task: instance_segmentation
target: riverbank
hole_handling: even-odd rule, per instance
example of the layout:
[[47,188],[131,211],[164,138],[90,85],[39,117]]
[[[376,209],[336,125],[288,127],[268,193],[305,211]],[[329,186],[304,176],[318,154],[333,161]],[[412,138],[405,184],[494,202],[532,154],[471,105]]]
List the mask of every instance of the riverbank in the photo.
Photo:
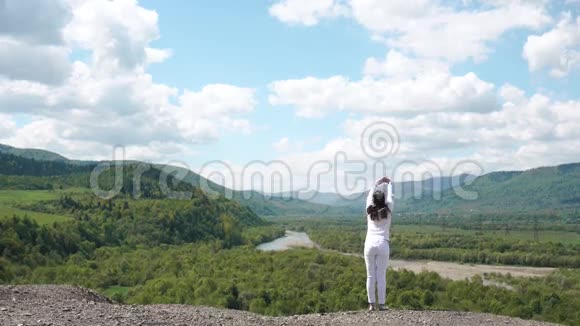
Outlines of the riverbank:
[[[401,260],[395,259],[391,259],[389,268],[396,270],[401,270],[405,269],[417,273],[424,271],[434,272],[445,278],[453,280],[461,280],[472,277],[476,275],[484,276],[492,273],[504,275],[510,274],[515,277],[545,277],[557,269],[546,267],[510,266],[498,265],[466,264],[438,261]],[[259,245],[257,249],[265,251],[283,251],[298,247],[313,248],[326,252],[359,257],[364,258],[362,254],[345,253],[333,250],[325,249],[320,246],[309,238],[308,234],[303,232],[287,231],[285,236],[270,242]],[[491,285],[499,285],[497,284],[488,282]],[[498,286],[505,286],[501,284]]]
[[257,250],[268,251],[283,251],[291,249],[296,247],[313,248],[320,249],[320,246],[312,241],[306,233],[302,232],[291,231],[287,230],[285,233],[285,236],[274,240],[270,242],[264,243],[257,246]]

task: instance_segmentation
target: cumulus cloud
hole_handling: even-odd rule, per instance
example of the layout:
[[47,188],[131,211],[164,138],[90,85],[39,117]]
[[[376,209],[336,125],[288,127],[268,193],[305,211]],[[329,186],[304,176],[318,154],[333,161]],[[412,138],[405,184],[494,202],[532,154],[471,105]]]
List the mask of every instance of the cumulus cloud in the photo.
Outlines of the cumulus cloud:
[[36,81],[47,84],[55,84],[62,83],[69,75],[71,67],[68,57],[69,51],[64,47],[49,45],[30,45],[10,39],[0,39],[0,70],[0,76],[7,79]]
[[200,92],[185,91],[180,97],[181,106],[187,109],[191,115],[200,116],[215,116],[226,115],[230,113],[246,113],[251,111],[255,105],[254,92],[252,89],[223,84],[206,85]]
[[462,76],[454,76],[449,73],[445,65],[429,61],[420,61],[416,65],[414,60],[392,51],[384,62],[372,61],[367,63],[366,71],[375,74],[382,74],[386,76],[377,79],[367,77],[357,81],[352,81],[342,76],[335,76],[328,78],[307,77],[302,79],[285,80],[273,82],[270,86],[271,92],[269,100],[272,105],[290,105],[296,107],[298,117],[321,117],[334,110],[357,112],[368,114],[405,115],[427,112],[448,111],[489,111],[496,107],[495,100],[494,85],[481,80],[473,73],[468,73]]
[[355,19],[370,30],[376,33],[386,33],[387,43],[392,47],[412,52],[420,56],[445,59],[451,61],[462,61],[469,58],[479,61],[485,59],[490,51],[487,43],[496,39],[507,31],[518,28],[537,29],[546,25],[551,19],[541,2],[525,1],[512,1],[488,2],[486,6],[471,8],[455,8],[443,5],[440,1],[408,1],[400,0],[390,1],[368,0],[352,0],[351,5]]
[[251,128],[247,120],[239,119],[231,119],[230,116],[252,111],[255,105],[254,90],[249,88],[243,88],[230,85],[220,84],[206,85],[201,91],[197,92],[186,91],[179,97],[180,107],[176,113],[177,124],[185,136],[192,139],[206,138],[211,139],[217,138],[223,130],[249,132]]
[[396,50],[389,50],[385,58],[384,59],[370,58],[366,60],[364,68],[365,75],[376,77],[384,76],[399,79],[404,78],[414,78],[423,74],[446,73],[450,70],[448,64],[438,60],[428,59],[413,59]]
[[520,28],[527,29],[539,29],[550,23],[551,19],[545,7],[545,1],[474,1],[468,6],[453,6],[437,0],[422,0],[418,1],[396,0],[385,1],[377,0],[351,0],[345,5],[329,0],[321,1],[306,1],[308,6],[301,5],[302,1],[291,1],[287,0],[273,5],[270,9],[271,14],[286,23],[301,23],[305,25],[315,25],[321,18],[337,16],[334,6],[340,6],[339,12],[346,12],[373,34],[375,39],[383,39],[390,47],[412,53],[422,57],[442,59],[452,62],[462,61],[470,58],[476,61],[484,60],[491,52],[488,43],[497,39],[507,31]]
[[507,102],[505,103],[520,104],[525,98],[525,92],[515,86],[510,84],[505,84],[500,90],[500,91],[499,95]]
[[2,112],[15,113],[32,113],[36,110],[44,108],[45,97],[49,95],[49,87],[45,85],[33,82],[15,80],[0,79],[0,109]]
[[[385,43],[389,49],[385,57],[366,59],[362,79],[356,81],[340,75],[327,78],[307,77],[299,79],[282,80],[271,83],[269,101],[273,106],[292,106],[300,117],[321,117],[336,111],[355,113],[344,124],[344,135],[328,142],[321,150],[309,152],[286,154],[281,158],[305,176],[311,164],[322,161],[332,162],[337,153],[348,153],[350,159],[374,163],[361,146],[361,135],[376,121],[386,121],[396,126],[400,142],[395,153],[384,159],[394,177],[402,177],[395,171],[400,162],[410,162],[416,178],[422,178],[423,171],[438,170],[443,174],[466,172],[454,170],[458,162],[472,160],[488,171],[499,169],[518,169],[574,161],[580,123],[578,101],[557,101],[540,92],[529,96],[522,90],[508,83],[497,89],[494,84],[481,80],[474,72],[455,76],[451,71],[454,64],[470,59],[476,62],[483,60],[492,52],[490,44],[507,32],[516,29],[541,30],[553,22],[547,10],[547,2],[542,0],[521,1],[488,0],[466,1],[461,5],[432,0],[406,1],[351,0],[348,4],[350,16],[369,30],[373,38]],[[577,23],[568,15],[551,31],[529,38],[524,51],[532,70],[550,67],[555,75],[568,73],[576,63],[576,49]],[[327,177],[326,185],[333,188],[336,182]],[[364,178],[371,179],[370,171],[365,171]],[[338,174],[349,172],[338,168]]]
[[132,69],[141,68],[144,64],[152,59],[156,62],[166,58],[168,53],[153,49],[148,47],[149,43],[159,38],[158,19],[157,13],[139,6],[136,0],[96,1],[70,1],[77,2],[73,9],[73,18],[64,30],[65,40],[74,45],[92,51],[93,63],[101,69],[111,70],[122,69]]
[[283,0],[272,5],[269,9],[269,13],[283,22],[294,24],[300,24],[308,26],[317,24],[321,18],[325,18],[343,16],[348,14],[348,7],[337,0],[319,0],[315,1],[309,0]]
[[[1,19],[10,16],[9,20],[0,20],[0,111],[8,115],[16,113],[27,115],[32,121],[19,128],[5,121],[0,127],[8,131],[0,133],[0,141],[23,147],[41,147],[54,150],[76,158],[110,158],[112,145],[123,145],[132,158],[162,158],[168,148],[177,151],[187,151],[185,144],[195,144],[215,140],[225,133],[247,133],[253,131],[250,122],[242,116],[252,111],[256,103],[253,89],[221,84],[209,85],[198,91],[177,88],[154,82],[152,76],[146,72],[149,64],[161,62],[170,57],[172,50],[153,48],[150,43],[159,38],[158,17],[156,12],[139,6],[136,0],[72,0],[34,1],[8,1],[0,9]],[[71,61],[69,55],[78,50],[89,51],[90,57],[87,61]],[[27,25],[11,17],[29,17],[43,14],[42,18]],[[49,4],[54,6],[42,12]]]
[[540,35],[533,35],[529,36],[523,50],[523,57],[527,60],[530,71],[534,72],[547,68],[553,77],[564,77],[574,69],[580,67],[580,17],[573,18],[570,13],[565,13],[557,25],[552,29]]
[[71,18],[69,5],[64,1],[36,0],[27,1],[9,0],[3,0],[0,4],[0,50],[0,78],[12,80],[19,80],[36,81],[48,84],[58,84],[65,80],[71,69],[68,57],[70,51],[65,47],[62,30]]
[[[480,173],[503,169],[523,169],[536,167],[540,165],[552,165],[576,161],[580,132],[580,101],[556,101],[540,93],[529,96],[515,86],[506,84],[498,92],[498,102],[493,110],[485,112],[424,112],[411,116],[388,116],[380,114],[348,119],[343,123],[343,135],[327,142],[320,150],[290,153],[282,152],[279,158],[292,168],[294,190],[310,185],[310,190],[340,191],[344,193],[353,192],[355,180],[372,180],[377,174],[386,173],[400,180],[408,173],[415,179],[423,179],[426,174],[439,175],[459,174],[463,172]],[[378,122],[387,122],[396,128],[397,137],[385,137],[384,157],[378,160],[367,155],[370,142],[364,135],[370,135],[366,130]],[[327,162],[333,166],[330,173],[309,181],[309,170],[321,162]],[[340,153],[344,153],[351,165],[337,163]],[[382,135],[393,133],[389,128],[382,128]],[[395,147],[388,142],[398,141]],[[377,166],[386,169],[376,171]],[[285,144],[284,138],[278,143]],[[358,190],[364,189],[361,183]]]
[[146,48],[146,64],[160,63],[168,59],[173,54],[171,50],[169,49],[164,49]]
[[[210,85],[197,92],[187,90],[182,92],[177,104],[173,104],[171,99],[178,95],[178,90],[162,84],[154,83],[150,75],[139,73],[105,77],[95,73],[85,64],[77,63],[73,77],[64,86],[50,87],[29,82],[12,82],[0,83],[0,102],[13,112],[25,113],[44,118],[37,122],[35,128],[42,128],[46,134],[42,138],[48,142],[52,142],[51,148],[66,144],[73,150],[73,142],[95,142],[110,146],[118,144],[130,146],[143,146],[158,141],[177,143],[189,142],[194,143],[207,142],[218,138],[224,133],[251,132],[249,121],[233,117],[252,111],[255,103],[253,90],[229,85]],[[34,146],[34,140],[39,137],[21,137],[19,143],[28,146]]]
[[0,35],[8,35],[27,43],[57,45],[61,45],[63,41],[62,29],[67,24],[71,17],[69,4],[63,0],[2,0],[0,3]]
[[16,125],[10,116],[5,114],[0,114],[0,137],[6,137],[12,135],[12,134],[16,129]]

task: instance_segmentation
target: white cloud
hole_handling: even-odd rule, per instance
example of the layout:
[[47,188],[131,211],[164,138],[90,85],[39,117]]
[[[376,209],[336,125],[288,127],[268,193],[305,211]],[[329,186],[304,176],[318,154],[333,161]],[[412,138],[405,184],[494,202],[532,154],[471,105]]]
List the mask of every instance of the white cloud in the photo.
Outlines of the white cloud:
[[551,30],[540,35],[533,35],[529,36],[523,50],[523,57],[527,60],[530,71],[535,72],[548,67],[551,75],[555,77],[564,77],[574,69],[580,67],[580,17],[576,17],[575,21],[570,13],[566,13],[558,24]]
[[389,46],[414,53],[419,56],[444,59],[453,62],[462,61],[470,58],[476,61],[480,61],[486,58],[491,51],[488,46],[488,42],[495,40],[507,31],[518,28],[537,29],[544,26],[551,21],[543,5],[535,2],[517,1],[495,2],[480,8],[462,8],[458,9],[445,6],[438,1],[410,1],[400,0],[390,1],[368,0],[351,0],[353,14],[357,21],[373,32],[385,35]]
[[[361,115],[351,115],[344,125],[344,135],[329,142],[318,151],[285,154],[281,159],[294,168],[294,175],[305,176],[311,165],[319,161],[333,162],[336,153],[343,152],[353,159],[371,162],[361,147],[361,133],[374,122],[386,121],[396,126],[401,141],[396,154],[386,158],[385,163],[392,168],[405,159],[420,164],[412,169],[418,171],[433,168],[431,162],[441,167],[443,174],[449,174],[457,163],[466,160],[474,160],[483,166],[486,172],[498,169],[521,169],[544,165],[552,165],[576,160],[580,134],[580,101],[556,101],[541,93],[526,96],[525,92],[509,83],[496,90],[495,85],[482,80],[474,73],[456,76],[449,69],[456,63],[470,59],[476,62],[486,59],[492,50],[489,45],[507,32],[517,29],[541,30],[553,22],[547,10],[548,0],[484,0],[464,1],[463,5],[433,0],[406,1],[350,0],[349,4],[350,16],[369,30],[373,39],[385,43],[390,49],[384,58],[368,58],[364,66],[364,78],[354,81],[339,75],[327,78],[306,77],[301,79],[282,80],[271,83],[269,100],[272,105],[295,107],[298,117],[321,117],[333,111],[345,111]],[[580,62],[577,58],[580,18],[575,21],[568,15],[552,30],[540,36],[530,36],[524,52],[533,71],[549,67],[554,75],[564,75]],[[326,190],[333,190],[336,182],[330,177],[325,179]],[[366,179],[374,178],[367,172],[363,174]],[[339,168],[339,174],[348,172]]]
[[320,19],[334,17],[343,16],[348,14],[348,7],[336,0],[282,0],[274,4],[269,9],[269,14],[286,23],[307,25],[308,26],[317,24]]
[[411,1],[398,0],[390,1],[368,0],[352,0],[350,3],[354,18],[359,22],[370,30],[380,32],[408,30],[409,26],[417,23],[417,20],[430,16],[439,15],[446,11],[443,8],[439,7],[436,1],[427,0]]
[[68,5],[64,1],[56,0],[32,0],[28,1],[10,0],[2,0],[0,6],[0,78],[15,80],[21,80],[36,81],[49,84],[58,84],[65,80],[71,69],[68,58],[69,50],[64,46],[62,34],[62,30],[71,17]]
[[380,63],[376,60],[367,65],[366,72],[387,74],[386,78],[375,79],[366,77],[358,81],[351,81],[341,75],[323,79],[311,77],[300,79],[277,81],[270,84],[271,92],[269,100],[272,105],[295,105],[299,117],[321,117],[331,111],[346,111],[390,115],[405,115],[429,112],[446,111],[489,111],[496,107],[494,85],[481,80],[473,72],[460,76],[451,76],[444,65],[429,61],[420,61],[416,65],[414,60],[403,56],[396,52],[390,52],[385,62]]
[[[0,103],[9,108],[13,108],[11,112],[27,113],[42,118],[40,127],[45,129],[44,141],[58,143],[58,140],[67,140],[63,145],[70,145],[73,141],[101,143],[108,146],[119,144],[130,146],[145,145],[155,141],[200,143],[216,139],[225,133],[252,132],[249,121],[233,117],[252,111],[255,103],[253,90],[229,85],[208,85],[198,92],[184,91],[177,105],[171,103],[171,99],[179,92],[173,88],[154,83],[149,75],[141,73],[124,74],[113,77],[95,76],[89,67],[77,62],[74,75],[65,85],[58,87],[48,87],[40,84],[28,82],[12,82],[0,83]],[[36,138],[23,137],[29,140],[33,142]],[[35,143],[25,143],[33,147]]]
[[45,85],[28,81],[17,81],[2,79],[0,79],[0,110],[9,113],[31,113],[44,107],[45,98],[49,95],[49,87]]
[[[368,58],[364,66],[364,78],[354,81],[339,75],[327,78],[306,77],[301,79],[282,80],[271,83],[269,100],[272,105],[295,107],[298,117],[321,117],[333,111],[344,111],[361,114],[359,119],[355,114],[344,123],[344,135],[329,142],[319,151],[285,154],[282,159],[295,168],[294,175],[305,176],[312,163],[323,161],[332,162],[338,152],[348,153],[350,159],[372,161],[361,148],[361,133],[374,122],[387,121],[396,126],[401,141],[396,154],[384,159],[388,166],[396,167],[398,163],[407,160],[418,163],[412,170],[423,171],[440,167],[443,174],[452,173],[455,165],[462,160],[474,160],[482,165],[486,170],[530,168],[542,164],[555,164],[577,160],[573,148],[577,145],[580,127],[580,101],[557,102],[542,94],[535,94],[529,97],[514,85],[506,84],[496,91],[495,85],[482,80],[474,73],[456,76],[451,73],[451,67],[458,62],[470,59],[476,62],[486,59],[491,52],[490,44],[507,32],[516,29],[539,30],[551,23],[552,19],[547,11],[547,2],[542,0],[509,1],[503,0],[466,1],[461,5],[432,0],[409,1],[351,0],[349,4],[350,16],[369,30],[373,39],[385,43],[390,49],[384,58]],[[325,182],[328,191],[337,184],[330,176]],[[565,27],[568,32],[573,21],[567,21]],[[364,178],[373,179],[367,170]],[[344,174],[347,170],[335,167]],[[568,55],[571,47],[568,42]]]
[[4,77],[8,79],[36,81],[47,84],[55,84],[62,83],[68,76],[71,69],[71,65],[68,58],[69,52],[65,47],[49,45],[30,45],[10,39],[0,39],[0,77]]
[[[416,1],[400,0],[349,0],[347,6],[330,0],[320,1],[292,1],[288,0],[276,4],[270,8],[270,13],[285,23],[301,23],[305,25],[315,25],[321,18],[337,16],[336,12],[352,17],[371,32],[374,39],[382,39],[392,48],[415,54],[421,57],[435,58],[453,62],[463,61],[470,58],[476,61],[484,60],[491,52],[488,43],[497,39],[507,31],[515,29],[540,29],[550,22],[551,18],[547,12],[545,1],[474,1],[468,6],[455,6],[436,0],[420,0]],[[340,10],[334,10],[334,6],[339,6]]]
[[[376,38],[384,40],[391,48],[384,58],[369,58],[364,65],[364,77],[356,81],[340,75],[327,78],[309,77],[271,82],[269,100],[272,105],[295,107],[299,116],[320,117],[337,110],[353,113],[344,124],[344,134],[328,142],[318,151],[302,151],[301,144],[286,137],[271,144],[292,169],[295,186],[308,181],[308,169],[318,161],[332,162],[338,152],[348,153],[349,158],[370,161],[361,148],[360,133],[372,122],[385,120],[397,127],[401,140],[396,155],[385,159],[391,167],[401,160],[421,161],[427,158],[440,165],[447,174],[457,161],[471,159],[481,162],[488,171],[499,168],[523,168],[577,160],[580,134],[580,101],[556,101],[543,94],[527,95],[515,86],[507,84],[498,89],[473,73],[453,76],[450,67],[456,62],[468,59],[483,60],[490,52],[489,44],[506,32],[517,28],[540,29],[550,21],[542,0],[518,1],[497,0],[471,1],[466,5],[453,7],[443,1],[374,1],[370,0],[332,1],[280,0],[269,9],[271,15],[286,23],[313,25],[326,18],[349,16],[367,28]],[[158,83],[147,72],[148,65],[165,61],[172,55],[171,49],[156,49],[151,43],[160,37],[157,13],[139,6],[136,0],[32,0],[28,1],[0,0],[0,100],[0,140],[16,146],[48,148],[77,159],[110,159],[112,144],[126,145],[127,158],[159,161],[171,156],[192,153],[188,145],[212,141],[227,133],[249,133],[254,129],[248,117],[256,105],[256,89],[223,84],[213,84],[194,90],[181,89]],[[577,63],[571,55],[577,52],[578,19],[566,15],[552,31],[529,38],[524,52],[532,71],[549,68],[555,76],[569,73]],[[71,61],[79,50],[90,54],[89,61]],[[22,126],[14,123],[14,112],[25,116],[29,122]],[[335,180],[330,176],[324,181],[329,188]],[[340,166],[338,174],[344,175],[348,167]],[[243,167],[235,166],[236,173],[243,171]],[[273,167],[264,170],[275,172]]]
[[206,140],[218,138],[223,131],[236,131],[246,133],[251,132],[251,126],[247,120],[239,119],[230,119],[231,116],[244,113],[248,113],[252,111],[256,103],[254,96],[254,90],[249,88],[243,88],[230,85],[220,84],[206,85],[200,92],[185,91],[179,98],[179,107],[174,113],[176,116],[177,126],[185,137],[193,140],[198,139],[202,139]]
[[164,49],[146,48],[146,64],[159,63],[160,63],[168,59],[168,58],[172,56],[173,52],[169,49]]
[[370,58],[366,60],[364,68],[365,75],[376,77],[385,76],[398,79],[416,78],[423,74],[446,73],[449,71],[449,65],[438,60],[428,59],[411,59],[400,52],[396,50],[389,50],[384,60],[374,58]]
[[69,5],[63,0],[2,0],[0,3],[0,36],[10,35],[26,43],[49,45],[61,45],[63,41],[62,32],[62,28],[69,22],[71,15]]
[[[441,175],[463,172],[454,168],[476,167],[466,160],[474,161],[483,168],[483,173],[501,169],[525,169],[545,165],[553,165],[577,161],[577,149],[580,144],[580,101],[556,101],[542,94],[527,95],[521,90],[511,85],[504,85],[498,92],[500,104],[496,105],[493,110],[486,112],[424,112],[411,116],[396,116],[374,115],[345,121],[343,135],[328,142],[319,150],[303,152],[284,153],[279,158],[292,168],[294,190],[306,185],[309,169],[320,162],[328,162],[332,164],[338,179],[332,173],[321,177],[322,190],[347,192],[345,177],[351,186],[357,178],[372,180],[375,176],[372,164],[377,161],[366,155],[362,146],[370,146],[370,139],[361,139],[361,135],[385,136],[389,128],[384,128],[377,134],[369,133],[364,131],[377,122],[387,122],[396,127],[398,137],[384,137],[386,157],[382,161],[386,166],[386,173],[399,179],[408,171],[414,174],[415,179],[422,179],[426,170]],[[348,160],[366,162],[367,170],[344,177],[346,173],[360,170],[356,165],[336,164],[336,154],[342,152],[348,156]],[[400,139],[396,151],[390,151],[392,139]],[[316,180],[311,180],[311,189],[315,189]]]
[[[150,43],[159,37],[157,12],[140,7],[135,0],[102,1],[98,0],[56,0],[51,3],[56,8],[47,8],[42,21],[29,24],[10,20],[0,22],[0,112],[24,114],[32,121],[19,128],[5,121],[0,127],[8,131],[0,134],[0,141],[23,147],[43,147],[76,158],[110,158],[111,145],[124,145],[131,158],[161,158],[168,153],[165,149],[187,152],[186,144],[198,144],[216,139],[227,133],[252,133],[252,125],[242,116],[252,111],[256,103],[253,89],[221,84],[207,85],[199,91],[183,90],[155,82],[146,71],[148,64],[165,61],[171,54],[171,50],[153,48]],[[8,1],[0,10],[0,16],[11,14],[21,17],[32,17],[43,13],[37,11],[49,2],[33,1],[38,7],[23,5],[24,2]],[[68,56],[78,50],[90,52],[89,62],[77,61],[71,62]]]
[[173,166],[182,166],[187,168],[187,163],[180,161],[186,156],[192,156],[197,154],[188,146],[180,143],[161,141],[155,141],[142,145],[134,145],[125,147],[125,156],[134,159],[147,162],[162,163],[169,164]]
[[0,138],[5,137],[7,137],[13,134],[13,133],[16,129],[16,125],[15,123],[9,115],[1,114],[0,115]]
[[92,51],[93,63],[101,69],[109,70],[124,69],[135,69],[140,68],[151,59],[159,60],[167,57],[167,53],[162,53],[157,50],[148,47],[149,43],[159,38],[158,21],[157,12],[140,7],[136,0],[94,1],[77,1],[73,9],[73,19],[64,30],[65,39],[72,44]]
[[213,84],[204,86],[200,92],[185,91],[180,97],[180,104],[193,116],[208,117],[224,115],[232,113],[246,113],[251,111],[255,105],[254,90],[249,88],[244,88],[223,84]]
[[525,93],[520,89],[510,84],[505,84],[500,90],[500,95],[506,102],[515,104],[519,104],[523,102],[525,98]]
[[284,137],[279,140],[273,143],[272,145],[275,150],[279,152],[285,152],[289,150],[290,148],[290,143],[288,138],[286,137]]

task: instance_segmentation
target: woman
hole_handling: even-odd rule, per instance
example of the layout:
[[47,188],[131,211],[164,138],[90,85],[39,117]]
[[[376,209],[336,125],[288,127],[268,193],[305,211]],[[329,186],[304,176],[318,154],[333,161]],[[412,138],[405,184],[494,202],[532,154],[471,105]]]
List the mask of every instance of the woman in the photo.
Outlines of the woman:
[[[377,309],[381,310],[385,310],[386,284],[386,271],[389,263],[390,247],[390,228],[392,217],[393,204],[392,195],[392,186],[389,178],[384,177],[376,181],[375,186],[371,188],[367,197],[366,205],[367,217],[367,233],[364,248],[364,252],[367,274],[367,281],[366,285],[369,305],[369,310]],[[376,305],[375,294],[375,289],[378,289],[378,306]]]

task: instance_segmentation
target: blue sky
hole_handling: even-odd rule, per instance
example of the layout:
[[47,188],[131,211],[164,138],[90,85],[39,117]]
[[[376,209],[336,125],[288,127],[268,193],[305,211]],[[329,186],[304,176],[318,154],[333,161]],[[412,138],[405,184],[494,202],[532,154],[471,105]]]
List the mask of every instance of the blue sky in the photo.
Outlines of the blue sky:
[[[346,75],[353,79],[361,78],[363,65],[367,57],[382,57],[388,48],[372,40],[368,31],[362,26],[351,20],[342,18],[322,22],[314,27],[283,24],[268,13],[268,7],[263,2],[197,1],[163,2],[150,0],[139,2],[146,8],[154,10],[158,13],[161,38],[152,44],[158,47],[173,49],[174,53],[170,60],[148,69],[159,82],[197,89],[208,83],[228,83],[260,88],[274,80],[311,76],[326,77],[338,74]],[[515,30],[508,33],[494,42],[492,55],[485,61],[477,64],[469,61],[458,65],[452,70],[457,73],[475,72],[485,80],[500,84],[509,81],[528,92],[532,92],[539,87],[545,87],[553,91],[563,91],[562,96],[577,97],[579,93],[567,92],[561,88],[578,89],[579,78],[559,80],[547,79],[544,73],[530,73],[521,53],[529,32]],[[562,10],[577,12],[577,8],[559,2],[557,6],[552,6],[550,12],[557,16]]]
[[[361,77],[363,62],[371,55],[384,55],[384,46],[372,41],[366,30],[359,25],[345,19],[325,22],[313,29],[301,26],[290,26],[282,24],[268,13],[268,7],[260,2],[247,3],[223,1],[181,1],[179,7],[172,3],[153,1],[143,1],[142,6],[158,11],[161,38],[152,44],[158,47],[172,49],[174,53],[170,59],[149,69],[156,80],[163,83],[196,89],[210,83],[227,83],[257,89],[258,104],[251,116],[252,121],[261,131],[250,135],[230,135],[204,147],[203,156],[193,160],[201,163],[208,159],[226,159],[241,163],[255,159],[268,160],[275,159],[276,154],[272,149],[272,142],[291,135],[296,141],[308,141],[317,137],[321,138],[305,148],[314,150],[342,132],[341,123],[346,115],[341,113],[328,117],[324,121],[299,119],[289,108],[269,106],[267,85],[274,80],[311,76],[324,77],[341,74],[357,79]],[[232,146],[241,140],[246,144],[245,151],[232,151]]]
[[[366,58],[383,56],[388,47],[371,39],[369,31],[359,24],[349,19],[343,18],[322,22],[315,27],[283,24],[268,12],[268,7],[260,2],[247,3],[223,1],[183,1],[178,4],[155,1],[141,1],[142,6],[158,12],[161,38],[152,44],[158,47],[173,49],[172,58],[148,69],[158,82],[195,89],[209,83],[228,83],[257,89],[258,105],[250,118],[261,130],[257,133],[243,136],[242,142],[249,144],[246,151],[231,152],[231,144],[241,141],[239,135],[226,136],[204,148],[204,155],[193,160],[206,160],[209,152],[212,159],[226,159],[241,163],[257,158],[265,160],[275,159],[276,153],[271,150],[272,141],[288,136],[307,143],[306,150],[313,150],[342,133],[341,123],[348,115],[341,113],[333,114],[322,121],[297,118],[287,107],[274,108],[267,103],[267,85],[274,80],[300,78],[305,76],[328,77],[339,74],[354,80],[360,79],[363,75],[363,66]],[[576,99],[580,94],[580,78],[552,79],[545,73],[531,73],[520,53],[530,32],[514,30],[493,41],[492,53],[485,61],[476,63],[471,59],[453,66],[452,71],[456,74],[474,72],[482,79],[498,85],[508,82],[522,89],[529,95],[540,89],[562,100]],[[576,11],[576,8],[559,3],[548,8],[551,13],[557,15],[564,10]],[[315,137],[315,142],[308,142]]]
[[[373,164],[376,160],[365,153],[365,133],[376,122],[388,123],[379,132],[392,136],[396,132],[397,151],[380,158],[388,167],[384,174],[401,175],[401,162],[415,162],[411,168],[418,177],[435,166],[442,174],[459,173],[458,165],[465,161],[476,162],[482,172],[504,169],[521,169],[577,161],[580,139],[580,3],[574,1],[466,0],[462,1],[284,0],[261,1],[35,0],[34,11],[17,0],[6,0],[0,14],[0,142],[20,147],[44,148],[77,159],[110,159],[113,146],[125,146],[127,158],[166,163],[180,162],[203,174],[224,171],[203,166],[207,161],[224,160],[233,172],[226,183],[235,188],[249,188],[243,171],[248,162],[279,160],[291,167],[294,184],[306,184],[308,170],[318,161],[332,161],[338,152],[344,151],[350,158]],[[321,189],[337,190],[329,176]],[[12,17],[25,17],[32,23],[26,24]],[[274,166],[256,169],[275,173]],[[365,172],[362,177],[371,181],[375,176]],[[348,172],[335,166],[337,176]]]

